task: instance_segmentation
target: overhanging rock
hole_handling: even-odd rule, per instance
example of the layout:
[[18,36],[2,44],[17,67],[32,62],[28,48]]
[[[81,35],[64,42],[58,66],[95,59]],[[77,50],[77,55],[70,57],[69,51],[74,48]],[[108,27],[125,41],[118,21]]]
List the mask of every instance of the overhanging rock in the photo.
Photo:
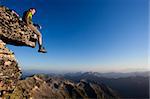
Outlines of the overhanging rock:
[[19,46],[26,46],[35,47],[36,45],[37,36],[36,35],[31,29],[26,26],[25,22],[22,21],[20,17],[15,14],[13,10],[8,9],[7,7],[1,6],[0,7],[0,39],[4,41],[5,43],[14,45]]

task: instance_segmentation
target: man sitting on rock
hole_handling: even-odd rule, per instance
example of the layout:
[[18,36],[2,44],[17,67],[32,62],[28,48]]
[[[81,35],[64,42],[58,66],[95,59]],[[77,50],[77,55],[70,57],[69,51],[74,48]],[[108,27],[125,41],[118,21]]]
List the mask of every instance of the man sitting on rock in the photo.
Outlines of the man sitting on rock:
[[39,27],[41,26],[33,24],[32,20],[32,16],[35,14],[36,10],[35,8],[30,8],[30,9],[24,12],[23,16],[22,20],[23,18],[23,20],[32,31],[34,31],[34,34],[35,32],[38,38],[39,49],[38,52],[45,53],[47,52],[43,46],[42,48],[42,36],[37,27],[41,28]]

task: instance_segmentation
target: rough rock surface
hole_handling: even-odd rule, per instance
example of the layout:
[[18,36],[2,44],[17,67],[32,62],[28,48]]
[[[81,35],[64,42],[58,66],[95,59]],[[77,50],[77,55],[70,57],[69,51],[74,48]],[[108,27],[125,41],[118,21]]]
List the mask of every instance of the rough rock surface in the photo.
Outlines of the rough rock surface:
[[8,91],[13,90],[13,89],[15,86],[17,82],[20,78],[21,74],[21,72],[18,66],[18,64],[14,56],[13,52],[12,52],[7,48],[6,47],[4,42],[0,40],[0,92],[5,91],[3,90]]
[[14,11],[7,8],[3,6],[0,6],[0,39],[4,41],[4,42],[8,44],[12,44],[18,46],[26,46],[35,47],[36,43],[37,37],[33,31],[31,31],[21,19],[22,18],[18,17]]
[[62,79],[55,77],[48,77],[44,75],[35,75],[31,77],[27,77],[26,79],[22,80],[20,79],[21,75],[21,71],[18,66],[18,64],[14,56],[14,53],[12,52],[7,48],[6,48],[5,44],[10,44],[18,46],[24,46],[35,47],[37,38],[36,36],[26,25],[13,11],[3,6],[0,6],[0,99],[1,99],[2,96],[4,99],[50,99],[54,98],[61,99],[69,98],[73,99],[80,98],[87,98],[108,99],[117,99],[118,97],[110,88],[105,86],[87,82],[86,81],[82,81],[78,83],[77,84],[65,79],[61,78]]

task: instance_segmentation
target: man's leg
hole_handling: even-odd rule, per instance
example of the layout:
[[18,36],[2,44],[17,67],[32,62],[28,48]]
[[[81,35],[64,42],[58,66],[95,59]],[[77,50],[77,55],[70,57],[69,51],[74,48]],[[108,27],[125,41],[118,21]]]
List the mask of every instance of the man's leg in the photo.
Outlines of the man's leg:
[[35,32],[38,38],[39,50],[37,51],[41,52],[46,53],[46,51],[42,46],[42,36],[38,29],[34,26],[34,25],[30,24],[28,26],[33,32],[34,30],[34,34]]

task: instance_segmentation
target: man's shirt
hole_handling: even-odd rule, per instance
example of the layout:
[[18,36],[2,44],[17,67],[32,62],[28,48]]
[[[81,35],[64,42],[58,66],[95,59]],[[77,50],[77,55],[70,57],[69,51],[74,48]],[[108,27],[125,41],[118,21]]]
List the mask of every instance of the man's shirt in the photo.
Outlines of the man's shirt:
[[28,24],[33,24],[32,20],[32,16],[33,16],[31,11],[25,11],[23,15],[23,21],[24,21]]

